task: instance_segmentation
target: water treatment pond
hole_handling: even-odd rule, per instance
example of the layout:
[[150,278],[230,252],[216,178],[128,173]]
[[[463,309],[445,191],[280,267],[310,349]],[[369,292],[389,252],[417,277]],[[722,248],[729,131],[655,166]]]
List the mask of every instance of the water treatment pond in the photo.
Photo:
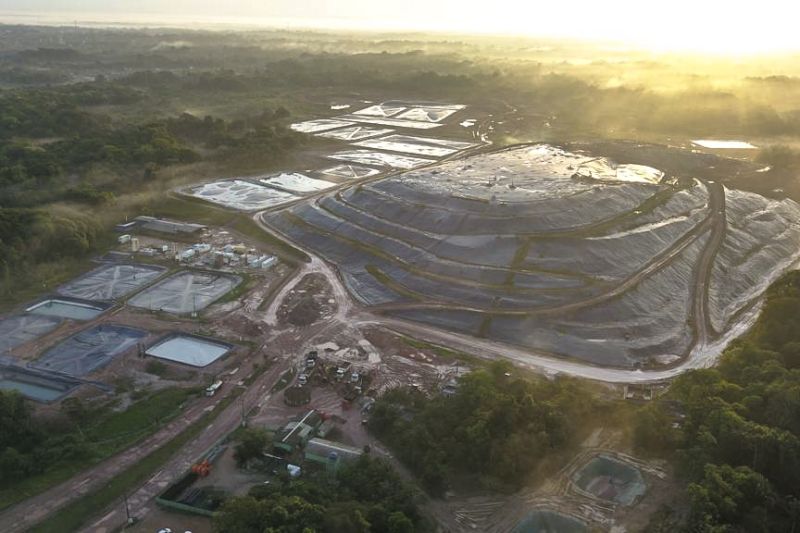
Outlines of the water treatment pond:
[[99,267],[67,283],[58,289],[59,293],[66,296],[91,300],[110,300],[123,297],[152,282],[166,271],[166,268],[160,266],[139,264],[107,264]]
[[646,484],[639,470],[631,465],[604,455],[598,455],[589,462],[573,475],[572,480],[581,491],[587,492],[596,497],[628,506],[636,502],[646,492]]
[[20,345],[43,336],[53,330],[61,323],[61,319],[57,317],[33,314],[22,314],[11,316],[0,320],[0,352],[6,352],[11,350]]
[[144,290],[129,300],[129,304],[135,307],[166,312],[174,314],[187,314],[201,311],[234,288],[242,281],[241,277],[215,272],[181,271]]
[[73,376],[84,376],[109,363],[113,358],[134,346],[148,335],[146,331],[119,325],[109,324],[101,324],[74,334],[46,351],[32,366],[39,369],[56,372]]
[[18,380],[10,379],[0,379],[0,390],[15,390],[24,396],[28,398],[44,402],[52,401],[64,394],[64,391]]
[[35,314],[65,318],[82,321],[90,320],[95,318],[107,309],[107,306],[102,305],[70,300],[54,299],[49,299],[36,304],[26,309],[27,312]]
[[45,403],[57,400],[75,388],[80,383],[67,377],[47,375],[34,370],[13,366],[0,366],[0,390],[15,390],[28,399]]
[[232,345],[210,339],[184,334],[174,334],[152,345],[145,353],[148,355],[196,367],[204,367],[218,360],[232,349]]

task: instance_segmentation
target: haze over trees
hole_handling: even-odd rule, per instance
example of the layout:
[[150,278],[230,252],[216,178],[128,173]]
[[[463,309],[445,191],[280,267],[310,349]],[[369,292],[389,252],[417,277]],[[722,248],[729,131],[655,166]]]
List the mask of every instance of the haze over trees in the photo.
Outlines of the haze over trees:
[[118,198],[159,187],[158,172],[162,168],[207,160],[223,160],[254,157],[276,161],[301,142],[302,137],[286,128],[288,112],[285,108],[263,109],[251,116],[235,120],[226,120],[209,116],[197,117],[188,113],[140,122],[106,113],[100,107],[139,104],[147,99],[143,93],[120,84],[97,82],[50,89],[0,91],[0,254],[0,295],[8,297],[17,289],[48,275],[46,270],[37,270],[37,266],[67,259],[79,259],[110,243],[109,220],[96,216],[98,211],[114,213]]

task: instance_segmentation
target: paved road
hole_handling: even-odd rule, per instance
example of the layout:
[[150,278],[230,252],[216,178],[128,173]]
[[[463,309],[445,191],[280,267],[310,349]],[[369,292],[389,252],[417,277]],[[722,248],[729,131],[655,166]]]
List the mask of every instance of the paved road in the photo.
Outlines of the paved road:
[[[38,495],[32,497],[0,513],[0,532],[11,533],[24,531],[83,496],[98,489],[148,455],[163,446],[213,408],[234,389],[233,383],[252,373],[254,364],[263,360],[259,354],[242,365],[239,371],[216,397],[209,398],[203,397],[172,421],[137,445],[108,459],[72,478]],[[129,504],[134,516],[146,511],[150,500],[181,474],[205,451],[240,424],[243,409],[246,413],[266,401],[267,394],[283,372],[291,366],[293,356],[306,337],[316,335],[335,324],[337,320],[330,319],[316,324],[304,331],[302,335],[292,331],[282,332],[268,338],[265,346],[273,358],[273,365],[254,381],[240,397],[224,410],[199,436],[183,447],[165,467],[129,496]],[[119,502],[106,512],[102,519],[85,531],[109,531],[125,522],[125,507]],[[265,314],[274,315],[282,300],[274,298]],[[293,281],[301,278],[302,270],[296,273]]]
[[[714,257],[725,233],[718,220],[724,221],[724,193],[721,208],[711,201],[712,211],[707,223],[712,230],[712,236],[697,269],[694,307],[695,320],[705,325],[698,332],[698,341],[694,349],[680,364],[668,369],[651,371],[604,368],[518,348],[497,342],[449,332],[421,324],[379,315],[353,301],[335,269],[312,252],[295,243],[297,247],[309,255],[311,262],[302,266],[273,299],[263,316],[264,323],[275,324],[278,306],[303,276],[309,273],[320,273],[329,280],[337,303],[336,315],[301,331],[285,331],[266,338],[271,354],[281,354],[270,369],[259,377],[240,397],[223,411],[200,435],[185,446],[158,472],[130,495],[128,501],[134,517],[147,513],[154,497],[186,470],[204,452],[237,427],[241,420],[241,414],[265,403],[273,385],[291,364],[293,355],[303,346],[306,340],[340,324],[357,325],[378,325],[431,342],[447,346],[491,360],[505,358],[523,367],[546,373],[561,373],[600,381],[618,383],[643,383],[670,379],[690,369],[712,365],[727,341],[748,327],[755,319],[757,309],[753,308],[735,330],[712,342],[708,342],[707,286]],[[0,531],[11,533],[25,530],[71,502],[100,487],[150,453],[159,448],[197,420],[221,400],[221,396],[199,400],[179,417],[139,444],[53,488],[0,513]],[[84,530],[100,533],[114,530],[125,522],[125,510],[121,501],[99,514],[103,517]],[[265,231],[287,239],[264,224],[259,213],[253,218]],[[661,266],[659,260],[646,269],[648,274]],[[253,369],[244,364],[239,375],[244,376]],[[231,392],[230,384],[224,391]]]
[[[269,400],[271,389],[285,371],[290,368],[295,361],[295,357],[306,344],[306,340],[318,336],[340,324],[338,317],[334,316],[299,331],[294,329],[282,331],[269,337],[265,345],[272,356],[273,365],[253,382],[241,396],[224,410],[200,435],[180,449],[166,465],[129,496],[128,501],[131,514],[139,519],[145,516],[154,504],[153,499],[171,483],[188,470],[194,462],[219,441],[238,427],[242,420],[242,413],[249,413],[260,407]],[[120,501],[105,511],[101,518],[82,531],[96,533],[106,533],[124,524],[126,519],[124,502]],[[309,271],[316,271],[313,267],[298,270],[280,293],[274,298],[265,312],[265,316],[274,316],[288,291]],[[237,375],[243,377],[247,375],[247,368],[242,368]]]
[[[278,306],[305,274],[316,273],[324,275],[331,285],[337,304],[337,313],[332,317],[288,338],[276,338],[277,344],[291,351],[292,347],[299,347],[305,340],[342,323],[358,326],[379,325],[420,339],[454,348],[491,360],[502,358],[509,359],[520,366],[544,373],[562,373],[594,380],[617,383],[644,383],[671,379],[690,369],[711,366],[727,341],[748,327],[755,319],[757,310],[753,309],[740,324],[738,331],[731,331],[727,337],[719,338],[713,343],[709,342],[705,327],[701,328],[695,349],[680,364],[668,369],[651,371],[604,368],[517,348],[493,341],[449,332],[417,323],[377,315],[353,301],[334,268],[310,251],[297,246],[311,257],[311,261],[296,272],[294,279],[287,282],[275,297],[264,314],[264,322],[275,323]],[[196,458],[223,436],[233,430],[239,422],[242,408],[235,402],[197,439],[183,448],[167,466],[136,491],[129,500],[135,516],[146,513],[153,497],[189,467]],[[695,294],[695,318],[699,324],[707,323],[707,287],[714,256],[724,236],[724,190],[720,187],[714,187],[714,200],[709,202],[711,213],[698,235],[709,229],[713,232],[697,268]],[[278,365],[257,380],[243,396],[247,410],[262,404],[269,398],[265,393],[288,365]],[[111,530],[124,520],[124,507],[117,505],[85,531],[99,533]],[[263,229],[282,238],[286,238],[265,225],[258,213],[253,218]],[[652,266],[645,271],[651,274],[657,267]]]
[[164,445],[176,435],[188,427],[221,400],[221,396],[211,398],[202,398],[172,421],[137,445],[106,460],[70,479],[38,495],[32,497],[0,513],[0,532],[11,533],[25,531],[51,514],[88,493],[97,489],[114,477],[129,468],[149,454]]
[[[137,445],[36,496],[30,498],[0,513],[0,532],[9,533],[24,531],[75,500],[99,488],[143,458],[161,447],[197,420],[221,400],[222,396],[199,400],[176,419]],[[240,423],[242,404],[238,400],[230,406],[197,438],[180,450],[168,465],[130,495],[128,502],[134,514],[147,512],[148,502],[195,461],[207,449],[223,436],[231,432]],[[270,349],[283,345],[289,353],[303,344],[303,340],[349,319],[352,302],[342,284],[333,283],[334,295],[338,302],[337,314],[332,319],[316,324],[298,336],[288,339],[279,337],[269,339]],[[330,266],[316,256],[311,256],[313,261],[301,267],[272,300],[263,318],[267,324],[275,324],[277,310],[284,298],[306,273],[320,272],[329,279],[338,279]],[[288,357],[259,378],[243,395],[244,409],[248,410],[265,401],[264,394],[291,364]],[[125,519],[124,507],[121,502],[104,514],[102,519],[85,531],[108,531],[123,524]],[[241,368],[239,375],[247,375],[250,366]],[[468,152],[473,152],[484,148],[480,146]],[[464,157],[467,152],[461,152],[457,157]],[[260,224],[260,215],[256,219]]]
[[642,384],[668,381],[691,369],[706,368],[714,365],[725,346],[729,342],[749,329],[757,317],[758,307],[751,307],[738,324],[725,335],[707,343],[695,345],[690,354],[673,367],[657,370],[631,370],[601,367],[563,358],[544,352],[525,349],[485,339],[454,333],[417,323],[381,316],[365,314],[360,318],[354,318],[353,325],[378,325],[423,341],[448,347],[489,361],[501,359],[506,359],[519,366],[535,372],[551,375],[562,374],[606,383],[627,384]]
[[[243,411],[248,412],[269,397],[269,391],[289,365],[287,359],[272,366],[253,383],[244,393],[221,412],[214,421],[205,428],[201,434],[187,444],[161,469],[141,486],[128,496],[128,506],[133,517],[141,518],[147,512],[149,505],[153,505],[152,500],[170,484],[186,472],[199,457],[241,424]],[[100,519],[81,531],[99,533],[113,531],[126,522],[126,512],[123,500],[119,501],[111,509],[107,509]]]

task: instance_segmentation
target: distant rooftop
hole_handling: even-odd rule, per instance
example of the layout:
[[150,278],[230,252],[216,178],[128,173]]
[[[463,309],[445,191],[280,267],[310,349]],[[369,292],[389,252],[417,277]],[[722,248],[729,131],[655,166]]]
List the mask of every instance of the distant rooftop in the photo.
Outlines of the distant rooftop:
[[306,442],[313,437],[322,422],[321,416],[316,411],[311,410],[298,420],[294,420],[287,423],[278,433],[275,440],[276,446],[291,450],[295,446]]
[[714,149],[756,149],[757,147],[748,142],[739,140],[714,140],[703,139],[699,140],[691,140],[692,144],[705,148]]
[[166,219],[162,219],[146,216],[138,216],[136,219],[144,229],[155,231],[170,233],[192,233],[203,230],[206,226],[198,224],[174,221]]
[[133,227],[137,227],[146,230],[164,233],[175,234],[182,233],[191,234],[206,229],[206,226],[198,224],[175,221],[147,216],[138,216],[132,221],[117,225],[115,229],[118,231],[127,231]]
[[341,459],[353,459],[363,454],[363,450],[359,448],[319,438],[313,438],[308,441],[305,449],[306,457],[309,458],[309,454],[315,458],[328,459],[332,458]]

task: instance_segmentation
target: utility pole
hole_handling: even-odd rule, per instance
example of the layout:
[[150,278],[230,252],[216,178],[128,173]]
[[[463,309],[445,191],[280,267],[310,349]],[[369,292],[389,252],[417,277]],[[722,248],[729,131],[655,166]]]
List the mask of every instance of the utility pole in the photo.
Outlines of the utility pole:
[[133,523],[133,519],[130,514],[130,512],[127,493],[124,493],[124,500],[126,515],[127,520],[126,521],[128,525],[132,524]]

